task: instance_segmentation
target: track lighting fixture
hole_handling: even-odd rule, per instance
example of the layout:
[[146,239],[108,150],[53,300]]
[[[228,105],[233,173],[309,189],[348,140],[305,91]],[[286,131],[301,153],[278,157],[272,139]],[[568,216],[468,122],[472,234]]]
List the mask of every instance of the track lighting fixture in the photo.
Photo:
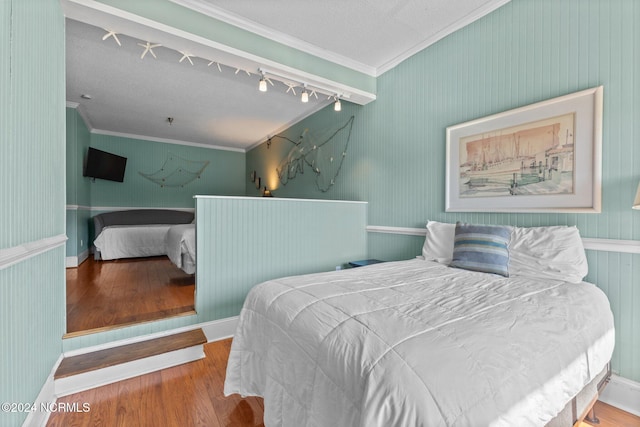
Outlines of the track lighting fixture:
[[[350,93],[344,93],[341,95],[336,94],[336,87],[326,86],[312,80],[310,84],[300,82],[296,75],[280,71],[269,71],[261,67],[257,69],[259,77],[259,81],[258,88],[260,92],[268,92],[268,85],[274,86],[274,82],[270,79],[274,79],[286,87],[285,94],[291,92],[294,96],[298,96],[296,90],[301,90],[301,103],[308,103],[311,97],[319,99],[318,94],[327,95],[325,103],[333,98],[335,111],[341,111],[340,96],[350,100]],[[156,53],[153,49],[162,47],[162,44],[154,44],[147,41],[136,43],[143,49],[140,58],[144,60],[147,54],[157,59]],[[194,67],[194,59],[198,59],[195,55],[186,51],[177,50],[181,55],[179,63],[187,62]],[[111,37],[120,47],[122,45],[115,31],[105,29],[105,33],[102,38],[103,42]],[[222,65],[227,68],[231,68],[231,66],[222,64],[215,60],[208,60],[207,66],[215,65],[219,72],[223,72]],[[235,76],[243,72],[252,78],[256,73],[240,67],[235,67]],[[173,119],[167,120],[170,125]],[[174,50],[173,49],[165,46],[166,49]],[[204,61],[205,58],[198,58]]]

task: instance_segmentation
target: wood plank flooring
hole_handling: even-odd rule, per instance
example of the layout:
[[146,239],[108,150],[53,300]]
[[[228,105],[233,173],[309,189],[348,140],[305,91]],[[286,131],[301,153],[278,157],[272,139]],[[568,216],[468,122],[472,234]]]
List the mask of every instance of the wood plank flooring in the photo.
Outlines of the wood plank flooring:
[[[263,402],[261,398],[250,397],[243,399],[236,395],[224,398],[223,389],[227,361],[231,343],[230,339],[204,345],[206,358],[193,362],[91,390],[60,398],[57,402],[76,403],[81,407],[83,403],[90,403],[90,411],[83,413],[53,413],[48,421],[47,427],[78,426],[125,426],[188,427],[193,426],[252,427],[263,426]],[[596,412],[601,422],[598,427],[640,427],[640,418],[597,401]]]
[[91,257],[76,268],[66,269],[67,289],[67,336],[75,336],[89,331],[94,332],[119,326],[155,320],[167,317],[193,312],[194,306],[195,276],[186,274],[174,265],[166,256],[158,257],[127,259],[108,261],[95,261]]
[[605,427],[636,427],[640,426],[640,417],[634,415],[621,410],[605,403],[597,401],[595,407],[596,417],[600,420],[600,424],[592,424],[585,421],[586,427],[590,426]]
[[78,403],[80,408],[84,402],[90,404],[90,411],[84,412],[52,413],[47,425],[51,427],[94,426],[149,426],[160,427],[221,426],[243,426],[252,427],[263,426],[263,399],[252,397],[243,399],[236,395],[224,398],[223,389],[227,361],[231,343],[230,339],[204,345],[206,358],[185,364],[61,398],[57,401],[71,404]]

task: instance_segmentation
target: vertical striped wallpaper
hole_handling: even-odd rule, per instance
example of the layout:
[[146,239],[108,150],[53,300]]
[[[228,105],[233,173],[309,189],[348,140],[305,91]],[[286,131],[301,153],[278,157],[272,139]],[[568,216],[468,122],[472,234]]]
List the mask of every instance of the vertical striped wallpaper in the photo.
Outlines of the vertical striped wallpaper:
[[[86,206],[90,205],[90,196],[91,184],[90,180],[83,177],[83,161],[90,143],[90,133],[81,116],[75,108],[66,108],[66,183],[67,205]],[[66,231],[68,239],[66,245],[66,257],[75,257],[89,248],[89,214],[88,210],[66,209]]]
[[333,270],[349,261],[366,258],[367,234],[365,229],[367,221],[367,203],[362,203],[258,198],[197,196],[196,203],[198,260],[197,264],[196,307],[197,315],[173,318],[63,340],[64,352],[95,345],[238,315],[246,295],[251,287],[266,280],[283,276]]
[[[640,240],[640,212],[630,210],[640,176],[640,2],[633,0],[513,0],[506,5],[416,54],[378,78],[377,101],[362,107],[343,103],[342,112],[336,114],[330,106],[283,133],[294,141],[304,129],[319,130],[355,115],[350,149],[335,186],[326,193],[318,193],[308,172],[283,186],[278,185],[274,169],[290,148],[284,140],[274,139],[269,149],[264,143],[247,154],[247,169],[275,181],[276,196],[364,200],[369,202],[369,225],[423,227],[427,220],[454,221],[532,226],[556,224],[577,225],[583,237]],[[601,214],[549,214],[445,213],[445,127],[600,85],[604,86],[602,189],[603,210]],[[613,368],[626,378],[640,382],[640,322],[640,277],[638,256],[591,253],[589,278],[608,293],[616,317],[617,343]],[[386,259],[409,258],[418,254],[421,242],[410,236],[376,235],[369,238],[369,255]],[[252,194],[251,184],[247,182],[247,194]]]
[[196,207],[197,223],[197,289],[196,310],[200,319],[214,320],[237,315],[250,288],[263,281],[279,277],[322,271],[330,271],[349,261],[366,258],[366,231],[367,203],[313,201],[266,198],[198,198]]
[[[5,0],[0,3],[0,100],[2,107],[0,118],[0,250],[65,234],[65,128],[64,19],[58,0]],[[59,247],[0,270],[0,402],[34,402],[62,350],[61,337],[65,329],[65,299],[64,248]],[[9,413],[2,411],[0,415],[0,425],[14,426],[22,423],[27,413]]]
[[[127,164],[123,183],[108,181],[97,179],[90,186],[90,206],[181,207],[194,208],[193,196],[197,194],[244,195],[245,159],[244,153],[165,143],[92,133],[90,145],[95,148],[122,156],[127,157]],[[170,153],[184,159],[200,161],[206,160],[210,162],[200,177],[182,187],[161,187],[140,175],[139,172],[150,174],[159,171]],[[86,181],[90,178],[80,178]]]

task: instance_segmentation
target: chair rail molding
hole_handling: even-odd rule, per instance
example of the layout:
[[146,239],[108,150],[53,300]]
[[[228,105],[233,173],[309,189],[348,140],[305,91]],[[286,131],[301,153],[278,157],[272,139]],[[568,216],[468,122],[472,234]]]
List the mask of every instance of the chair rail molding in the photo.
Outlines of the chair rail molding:
[[[589,250],[613,252],[640,254],[640,241],[597,238],[582,238],[584,249]],[[367,232],[374,233],[419,236],[426,237],[426,228],[411,228],[405,227],[383,226],[370,225],[366,227]]]
[[43,253],[58,247],[64,245],[67,239],[67,235],[61,234],[60,235],[49,237],[35,241],[24,243],[20,245],[8,248],[0,249],[0,270],[4,269],[27,259]]

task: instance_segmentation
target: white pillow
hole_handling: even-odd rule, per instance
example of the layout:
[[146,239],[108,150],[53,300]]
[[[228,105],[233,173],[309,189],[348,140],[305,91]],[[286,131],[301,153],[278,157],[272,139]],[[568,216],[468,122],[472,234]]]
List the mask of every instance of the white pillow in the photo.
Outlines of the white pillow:
[[550,226],[546,227],[513,227],[509,248],[509,276],[527,276],[537,278],[547,278],[575,283],[581,282],[588,272],[588,265],[579,231],[576,227],[560,226]]
[[423,244],[422,254],[425,260],[434,261],[441,263],[448,264],[452,261],[453,255],[455,232],[455,224],[437,222],[435,221],[428,221],[426,226],[427,230],[424,246]]

